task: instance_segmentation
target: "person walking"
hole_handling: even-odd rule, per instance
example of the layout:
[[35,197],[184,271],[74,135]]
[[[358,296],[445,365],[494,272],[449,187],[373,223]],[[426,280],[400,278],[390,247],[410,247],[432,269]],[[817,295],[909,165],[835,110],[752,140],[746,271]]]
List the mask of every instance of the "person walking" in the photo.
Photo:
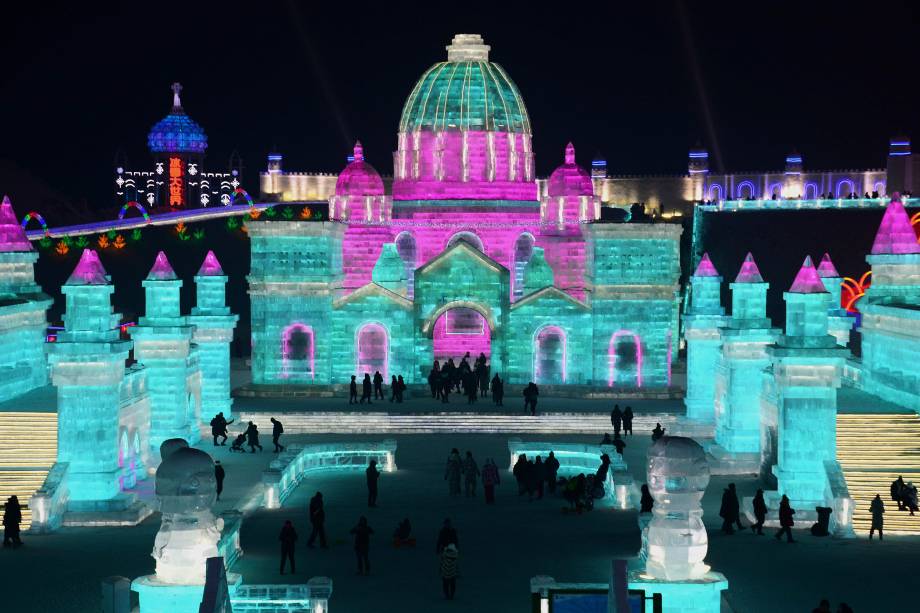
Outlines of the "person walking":
[[246,431],[247,441],[247,445],[250,447],[251,453],[255,453],[255,448],[258,447],[260,452],[264,450],[259,443],[259,435],[257,427],[252,421],[248,422],[248,427]]
[[20,526],[22,519],[21,507],[17,495],[12,495],[7,499],[3,519],[4,534],[3,543],[3,547],[11,547],[18,548],[23,544],[20,538]]
[[445,478],[449,484],[449,494],[453,496],[461,494],[460,483],[462,472],[462,462],[458,451],[455,447],[451,452],[446,463]]
[[794,525],[794,521],[793,516],[796,512],[791,507],[788,497],[784,494],[781,499],[779,510],[779,518],[781,529],[774,537],[779,541],[784,533],[787,535],[787,542],[791,543],[795,542],[792,536],[791,529]]
[[767,508],[764,498],[764,494],[762,489],[758,489],[754,497],[752,505],[755,518],[757,522],[751,525],[752,531],[759,535],[763,535],[763,526],[766,518]]
[[[234,420],[227,421],[222,412],[220,412],[210,421],[214,446],[225,446],[228,438],[227,431],[228,425],[233,423]],[[223,439],[222,442],[218,443],[219,436]]]
[[447,546],[452,544],[457,548],[459,545],[457,531],[452,525],[451,521],[448,517],[444,521],[436,542],[436,554],[440,555]]
[[359,404],[364,404],[366,400],[367,404],[372,404],[371,398],[372,394],[372,382],[369,373],[365,373],[364,378],[362,382],[362,395]]
[[356,376],[352,374],[349,389],[349,405],[353,404],[357,404],[358,400],[357,393],[357,389]]
[[519,495],[523,495],[526,490],[526,481],[527,459],[525,454],[520,454],[517,461],[514,466],[512,472],[517,482]]
[[324,527],[325,517],[323,497],[322,493],[318,491],[311,499],[309,505],[309,517],[312,529],[307,545],[310,548],[314,548],[313,544],[318,536],[321,548],[326,549],[327,548],[326,536]]
[[449,403],[449,396],[451,389],[451,371],[448,367],[450,362],[441,369],[440,378],[440,392],[442,403]]
[[456,592],[456,580],[459,573],[458,562],[459,552],[456,545],[451,543],[441,551],[439,559],[439,567],[442,580],[442,588],[446,599],[453,600]]
[[291,521],[287,520],[280,532],[279,539],[281,546],[280,574],[284,575],[286,561],[290,562],[291,575],[295,573],[295,560],[294,558],[295,544],[298,538],[297,533]]
[[559,462],[556,458],[553,451],[550,451],[547,459],[544,463],[544,468],[546,475],[546,481],[548,490],[550,494],[555,494],[558,471],[560,466]]
[[528,407],[530,408],[531,416],[535,416],[536,412],[537,400],[539,393],[537,385],[532,381],[524,388],[523,394],[525,401],[524,409],[526,414]]
[[476,481],[477,477],[480,475],[480,471],[474,458],[471,451],[467,451],[462,464],[462,470],[464,478],[465,492],[465,497],[475,497]]
[[435,366],[430,371],[427,379],[430,389],[433,400],[440,396],[439,389],[439,383],[438,385],[439,373],[437,367],[437,362],[435,362]]
[[497,466],[491,458],[486,460],[482,470],[482,482],[484,490],[486,504],[494,504],[494,496],[495,486],[500,484],[500,474]]
[[611,423],[613,427],[615,436],[618,436],[621,429],[622,423],[622,418],[623,414],[618,405],[619,404],[615,404],[610,416]]
[[273,426],[272,435],[272,439],[274,446],[274,452],[276,453],[284,451],[285,447],[279,443],[280,436],[282,435],[284,431],[283,426],[281,422],[272,417],[270,420]]
[[623,412],[622,419],[622,423],[623,427],[624,435],[632,435],[633,433],[632,422],[633,424],[633,412],[630,406],[626,406]]
[[503,382],[497,372],[491,381],[492,396],[494,404],[498,406],[503,406]]
[[898,510],[904,510],[903,495],[905,484],[902,476],[900,476],[890,484],[890,494],[893,501],[897,503],[898,507]]
[[403,403],[403,394],[407,387],[404,380],[402,375],[397,376],[397,390],[396,399],[397,403]]
[[398,392],[398,383],[396,375],[391,375],[391,396],[388,402],[392,403],[396,400]]
[[869,540],[872,540],[874,532],[878,529],[879,541],[883,540],[883,516],[885,512],[883,501],[877,493],[870,506],[870,510],[872,517]]
[[369,575],[370,570],[369,557],[369,548],[370,536],[375,532],[368,524],[366,517],[360,516],[358,524],[349,532],[355,536],[354,545],[358,566],[358,575]]
[[225,476],[225,471],[220,461],[218,459],[215,463],[215,475],[217,490],[217,500],[220,501],[220,496],[223,490],[223,484]]
[[727,534],[733,534],[734,530],[733,526],[736,525],[739,529],[743,529],[740,519],[740,505],[735,488],[735,483],[729,483],[727,490],[724,490],[719,514],[723,519],[722,531]]
[[380,370],[376,370],[373,378],[374,392],[374,399],[381,399],[381,400],[385,398],[384,394],[382,390],[383,377],[379,371]]
[[366,470],[366,479],[368,491],[368,507],[372,508],[377,506],[376,503],[378,492],[378,481],[381,473],[377,468],[377,460],[371,460],[367,469]]

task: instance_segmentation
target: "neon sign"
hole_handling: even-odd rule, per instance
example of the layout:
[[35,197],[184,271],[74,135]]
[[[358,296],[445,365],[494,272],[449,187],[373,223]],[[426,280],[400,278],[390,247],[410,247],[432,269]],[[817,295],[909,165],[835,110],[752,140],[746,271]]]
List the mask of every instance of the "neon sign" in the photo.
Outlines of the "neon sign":
[[169,206],[182,206],[184,203],[184,170],[181,158],[177,157],[169,157]]

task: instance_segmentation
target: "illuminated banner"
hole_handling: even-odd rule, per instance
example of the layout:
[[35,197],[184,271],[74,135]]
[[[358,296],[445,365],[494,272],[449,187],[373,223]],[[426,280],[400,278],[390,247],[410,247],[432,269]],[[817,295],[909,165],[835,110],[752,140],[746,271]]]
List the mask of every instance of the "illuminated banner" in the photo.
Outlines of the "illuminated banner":
[[180,206],[184,205],[184,169],[182,159],[178,157],[169,157],[169,206]]

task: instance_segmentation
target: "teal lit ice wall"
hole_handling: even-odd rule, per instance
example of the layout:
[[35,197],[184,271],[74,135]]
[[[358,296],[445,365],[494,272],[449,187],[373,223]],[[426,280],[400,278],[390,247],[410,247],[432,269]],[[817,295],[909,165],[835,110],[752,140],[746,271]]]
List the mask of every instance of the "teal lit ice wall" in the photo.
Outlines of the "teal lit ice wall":
[[714,422],[715,370],[720,357],[721,341],[720,329],[726,322],[720,296],[722,279],[705,253],[695,273],[691,278],[691,296],[690,307],[684,316],[685,336],[687,344],[687,390],[684,402],[687,417],[694,420],[710,423]]

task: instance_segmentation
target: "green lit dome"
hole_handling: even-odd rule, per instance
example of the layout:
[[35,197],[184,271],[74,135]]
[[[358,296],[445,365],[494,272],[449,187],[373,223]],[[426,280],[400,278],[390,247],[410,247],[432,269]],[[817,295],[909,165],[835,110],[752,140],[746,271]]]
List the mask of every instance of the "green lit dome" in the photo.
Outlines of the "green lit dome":
[[403,133],[419,130],[451,130],[492,131],[531,134],[531,128],[526,108],[517,87],[502,67],[488,60],[489,46],[485,45],[479,35],[459,34],[447,48],[449,60],[435,64],[424,73],[413,89],[404,106],[398,132]]

